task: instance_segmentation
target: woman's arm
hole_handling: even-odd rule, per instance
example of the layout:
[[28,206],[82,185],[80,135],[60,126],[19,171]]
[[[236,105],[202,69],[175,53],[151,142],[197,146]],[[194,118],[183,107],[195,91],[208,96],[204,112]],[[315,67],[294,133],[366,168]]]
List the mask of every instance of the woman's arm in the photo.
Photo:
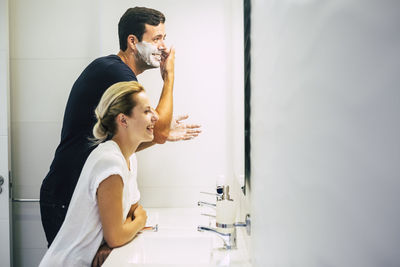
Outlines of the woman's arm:
[[126,218],[125,223],[132,222],[134,218],[134,212],[139,205],[139,204],[137,201],[135,204],[131,205],[131,207]]
[[145,225],[147,219],[147,215],[140,204],[134,209],[133,214],[135,219],[131,220],[127,218],[123,218],[123,207],[122,203],[123,189],[123,185],[122,178],[118,175],[112,175],[101,182],[97,190],[97,197],[101,222],[105,241],[107,242],[108,246],[112,248],[121,246],[132,240],[135,236]]

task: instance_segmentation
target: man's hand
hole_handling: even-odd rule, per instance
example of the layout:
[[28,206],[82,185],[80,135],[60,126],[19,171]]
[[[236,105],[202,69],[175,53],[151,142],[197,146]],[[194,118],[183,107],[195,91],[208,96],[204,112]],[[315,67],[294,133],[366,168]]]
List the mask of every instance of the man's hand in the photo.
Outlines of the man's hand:
[[162,52],[161,57],[160,70],[162,78],[165,81],[167,77],[171,79],[175,78],[174,77],[174,70],[175,52],[175,48],[170,48],[169,50],[163,51]]
[[104,263],[106,259],[109,255],[112,250],[110,247],[108,247],[107,243],[102,244],[96,253],[96,254],[92,262],[92,267],[99,267]]
[[171,124],[169,135],[167,139],[167,141],[174,142],[172,141],[190,140],[196,137],[201,133],[200,129],[201,125],[195,124],[186,124],[181,122],[181,121],[186,119],[190,116],[186,115],[182,115],[180,116],[176,116],[178,117],[172,119]]

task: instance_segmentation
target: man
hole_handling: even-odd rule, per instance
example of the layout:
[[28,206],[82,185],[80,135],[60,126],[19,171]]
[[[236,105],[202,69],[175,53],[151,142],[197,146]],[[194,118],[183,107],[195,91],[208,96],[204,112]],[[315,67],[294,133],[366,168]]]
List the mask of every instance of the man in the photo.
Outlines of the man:
[[148,147],[156,143],[161,144],[168,140],[173,141],[190,139],[198,135],[199,131],[197,125],[186,126],[178,121],[173,121],[171,130],[173,99],[174,67],[174,60],[175,52],[173,48],[168,51],[164,43],[165,36],[165,16],[157,10],[140,7],[135,7],[127,10],[119,21],[118,27],[120,50],[118,54],[99,58],[90,63],[75,82],[70,93],[65,111],[60,143],[57,148],[50,169],[41,186],[40,200],[41,217],[49,247],[54,239],[64,220],[68,206],[81,171],[87,157],[95,147],[89,141],[95,121],[94,111],[104,91],[114,83],[122,81],[137,81],[136,76],[148,69],[160,67],[161,74],[164,84],[156,111],[160,117],[154,129],[154,142],[143,143],[139,146],[138,151]]

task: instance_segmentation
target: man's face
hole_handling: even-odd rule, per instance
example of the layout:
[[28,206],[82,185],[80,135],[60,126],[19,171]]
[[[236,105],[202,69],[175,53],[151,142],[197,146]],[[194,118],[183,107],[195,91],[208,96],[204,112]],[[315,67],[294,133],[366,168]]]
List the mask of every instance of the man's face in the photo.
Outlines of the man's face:
[[142,41],[136,44],[136,46],[139,58],[147,65],[151,68],[156,68],[160,67],[162,57],[162,53],[166,51],[166,47],[164,41],[166,36],[165,31],[165,27],[163,23],[161,23],[157,26],[145,24],[145,31],[142,38]]

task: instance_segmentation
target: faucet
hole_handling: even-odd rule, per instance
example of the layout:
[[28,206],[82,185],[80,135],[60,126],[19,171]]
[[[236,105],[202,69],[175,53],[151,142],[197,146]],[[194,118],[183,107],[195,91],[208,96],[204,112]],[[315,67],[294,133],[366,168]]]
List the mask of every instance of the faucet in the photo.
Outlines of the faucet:
[[210,207],[215,209],[216,208],[216,204],[215,203],[211,203],[202,201],[198,201],[198,206],[205,206]]
[[228,229],[232,230],[228,232],[222,232],[215,228],[203,226],[198,226],[198,231],[201,232],[207,231],[215,233],[223,240],[224,244],[224,248],[228,250],[235,249],[237,248],[236,229],[236,227],[246,227],[246,231],[249,236],[251,232],[251,227],[250,214],[248,214],[247,213],[245,222],[239,222],[231,224],[225,224],[215,223],[218,228]]
[[[203,201],[198,201],[198,206],[206,206],[214,209],[215,211],[216,209],[216,203],[211,203]],[[210,195],[216,196],[216,197],[217,202],[220,198],[220,194],[216,193],[202,192],[199,193]],[[216,218],[216,215],[206,213],[202,213],[201,215],[210,217],[211,218]],[[211,222],[210,223],[211,225]]]
[[[198,201],[198,206],[205,206],[210,207],[214,209],[216,209],[216,203],[211,203],[203,201]],[[201,191],[203,192],[199,192],[203,194],[216,196],[216,200],[219,201],[221,198],[221,194],[217,193],[213,193],[205,192]]]
[[201,232],[208,231],[216,233],[223,241],[224,243],[224,248],[228,250],[237,248],[236,239],[236,228],[233,228],[233,230],[231,232],[227,233],[220,232],[215,228],[203,226],[198,226],[198,231]]

